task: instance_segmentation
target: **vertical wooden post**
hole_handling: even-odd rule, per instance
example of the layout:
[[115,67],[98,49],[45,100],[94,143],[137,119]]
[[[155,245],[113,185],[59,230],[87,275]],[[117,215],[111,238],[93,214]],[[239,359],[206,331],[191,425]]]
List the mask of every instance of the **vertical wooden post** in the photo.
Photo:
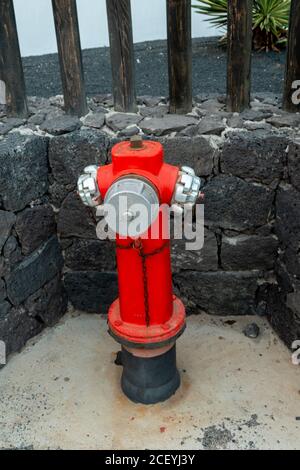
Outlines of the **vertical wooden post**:
[[284,99],[283,106],[288,111],[295,112],[300,111],[300,9],[299,0],[292,0],[291,5],[290,20],[288,40],[288,44],[285,79]]
[[6,95],[6,100],[7,110],[10,115],[15,116],[26,117],[28,113],[24,76],[18,38],[13,2],[12,0],[0,0],[0,79],[5,83]]
[[57,40],[64,99],[65,109],[67,113],[80,116],[87,114],[87,107],[84,80],[84,75],[82,62],[82,58],[76,0],[52,0],[54,18]]
[[227,76],[227,102],[228,110],[234,112],[240,112],[244,109],[249,107],[250,101],[251,64],[252,40],[252,8],[253,4],[252,0],[228,0],[228,53]]
[[134,63],[133,37],[131,11],[131,4],[130,0],[106,0],[109,33],[112,74],[114,103],[114,107],[116,111],[127,112],[136,112],[135,70]]
[[171,113],[185,114],[192,110],[192,52],[191,29],[191,0],[167,0],[167,21],[168,53],[169,82],[170,110]]

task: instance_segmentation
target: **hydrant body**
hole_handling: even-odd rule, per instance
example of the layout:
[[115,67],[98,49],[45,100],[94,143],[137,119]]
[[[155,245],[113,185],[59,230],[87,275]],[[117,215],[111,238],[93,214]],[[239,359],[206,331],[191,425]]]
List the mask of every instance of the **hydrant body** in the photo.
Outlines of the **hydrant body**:
[[[182,302],[173,294],[171,264],[169,230],[169,212],[165,209],[175,202],[196,202],[200,187],[200,180],[194,176],[192,170],[181,171],[178,167],[165,163],[163,159],[163,146],[157,142],[136,140],[136,142],[121,142],[112,148],[112,163],[98,168],[96,175],[97,187],[94,191],[98,200],[104,201],[105,205],[112,205],[123,222],[123,229],[136,215],[133,209],[137,201],[148,209],[148,218],[141,233],[124,232],[120,225],[115,226],[119,293],[119,298],[113,302],[108,313],[109,332],[122,346],[122,361],[123,365],[122,388],[126,395],[134,401],[145,403],[153,403],[166,399],[176,391],[180,382],[176,364],[175,341],[185,329],[185,310]],[[79,192],[85,203],[84,186],[84,176],[79,185]],[[120,202],[121,195],[127,198],[128,206],[124,211]]]
[[[167,235],[168,214],[161,208],[157,217],[143,235],[138,238],[123,237],[117,236],[117,258],[119,293],[119,298],[114,302],[109,311],[109,329],[113,336],[121,343],[137,348],[161,346],[165,345],[181,332],[185,323],[185,317],[183,304],[173,296],[170,251],[170,241]],[[107,193],[114,183],[129,176],[151,185],[157,194],[159,204],[171,205],[173,194],[178,178],[179,168],[163,163],[163,149],[160,143],[145,141],[140,149],[132,148],[130,142],[123,142],[113,147],[112,152],[112,164],[98,168],[97,180],[102,198],[105,202]]]

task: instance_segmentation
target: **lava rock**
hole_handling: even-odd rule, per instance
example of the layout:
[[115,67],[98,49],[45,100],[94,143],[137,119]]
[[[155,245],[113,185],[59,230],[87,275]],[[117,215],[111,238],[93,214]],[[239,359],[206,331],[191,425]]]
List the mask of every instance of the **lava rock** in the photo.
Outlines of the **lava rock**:
[[0,301],[3,301],[6,297],[7,296],[6,291],[6,286],[4,280],[0,278]]
[[49,282],[42,288],[33,294],[25,301],[24,305],[29,316],[37,319],[46,326],[53,326],[63,315],[66,311],[67,307],[67,295],[59,274]]
[[287,299],[286,304],[289,309],[292,310],[296,318],[300,321],[300,281],[295,281],[294,284],[294,291],[287,294]]
[[267,307],[267,316],[269,321],[271,325],[275,331],[286,345],[291,350],[292,344],[295,340],[299,340],[300,334],[300,318],[286,305],[285,298],[285,294],[279,290],[278,286],[274,285],[270,287],[269,293],[269,297]]
[[11,212],[5,211],[0,210],[0,253],[2,249],[10,234],[12,228],[15,222],[16,218],[15,214]]
[[62,119],[65,117],[65,114],[62,109],[61,109],[51,106],[47,111],[46,120],[45,118],[45,123],[47,123],[51,122],[51,127],[53,123],[59,118]]
[[249,236],[245,235],[240,235],[233,237],[222,237],[221,258],[222,269],[235,271],[242,270],[250,270],[254,269],[261,270],[269,270],[273,269],[278,247],[278,239],[272,235],[263,237],[254,235]]
[[41,247],[23,260],[5,279],[8,297],[11,302],[16,306],[23,302],[28,297],[39,289],[56,275],[63,268],[63,260],[59,244],[56,237],[53,237]]
[[55,96],[51,96],[48,100],[51,106],[57,108],[62,109],[64,105],[64,98],[62,94],[56,94]]
[[83,119],[83,124],[86,126],[98,129],[101,129],[104,124],[105,120],[105,114],[100,112],[95,112],[97,113],[89,114]]
[[103,114],[107,114],[111,111],[110,110],[102,106],[97,104],[92,101],[90,101],[89,104],[89,109],[95,113]]
[[232,116],[228,117],[227,122],[227,126],[231,128],[243,128],[244,126],[244,121],[240,115],[241,114],[236,114],[235,112]]
[[46,108],[50,106],[49,100],[47,98],[39,96],[28,96],[27,99],[28,104],[31,112],[32,108],[34,110],[44,108]]
[[201,110],[199,107],[195,107],[193,110],[193,115],[198,116],[196,117],[201,118],[205,116],[207,115],[205,114],[207,114],[205,110]]
[[288,159],[288,171],[291,184],[299,191],[300,191],[300,140],[299,138],[291,142],[289,146]]
[[219,154],[218,142],[219,138],[210,136],[198,136],[193,138],[183,137],[176,137],[172,138],[163,138],[159,139],[164,148],[165,160],[168,163],[180,166],[187,165],[192,167],[198,176],[207,176],[212,174],[215,166],[217,167]]
[[159,117],[161,118],[167,114],[168,114],[169,110],[168,106],[164,105],[159,105],[161,106],[147,107],[141,107],[139,108],[139,112],[142,117]]
[[48,186],[48,162],[47,157],[48,139],[34,135],[24,136],[17,133],[11,133],[0,142],[0,201],[2,198],[2,205],[6,210],[17,211],[21,210],[32,201],[39,198],[47,192]]
[[274,197],[274,192],[266,187],[248,182],[232,176],[218,176],[209,181],[204,188],[205,198],[205,212],[206,224],[210,227],[220,227],[233,230],[243,230],[260,226],[266,224],[272,212],[272,205]]
[[194,117],[179,115],[172,114],[168,114],[163,117],[158,117],[146,118],[140,123],[140,127],[145,134],[150,135],[162,136],[174,132],[178,132],[189,126],[197,123],[197,121]]
[[3,251],[4,258],[9,259],[10,262],[12,262],[11,258],[15,251],[19,248],[18,243],[15,237],[11,235],[6,242],[4,246]]
[[9,355],[14,352],[19,352],[29,339],[41,332],[44,326],[37,320],[28,316],[24,307],[20,306],[21,307],[9,309],[4,315],[0,315],[0,340],[4,341],[6,345],[6,353]]
[[81,126],[81,122],[78,117],[73,116],[63,115],[61,116],[57,116],[53,118],[47,118],[45,122],[40,126],[41,130],[53,135],[60,135],[72,132],[80,128]]
[[271,113],[266,110],[260,108],[260,109],[255,110],[253,109],[244,110],[240,115],[244,121],[261,121],[268,118],[272,116],[272,113]]
[[9,266],[7,264],[7,260],[2,256],[0,256],[0,277],[3,277],[8,274],[9,270]]
[[93,99],[94,98],[88,98],[88,108],[92,111],[96,113],[98,113],[107,114],[109,111],[110,110],[100,104],[95,102]]
[[76,237],[90,239],[96,239],[96,224],[93,209],[85,206],[82,202],[77,193],[73,192],[68,195],[62,205],[58,217],[57,226],[57,230],[61,238],[65,238]]
[[102,105],[110,107],[113,106],[113,99],[112,94],[108,93],[106,94],[97,94],[97,95],[93,97],[93,101],[98,104],[102,104]]
[[258,337],[260,333],[260,329],[258,325],[255,323],[250,323],[244,328],[243,332],[246,337],[254,339]]
[[28,119],[28,123],[31,124],[36,125],[34,126],[39,126],[44,122],[46,117],[46,113],[44,112],[39,112],[35,114]]
[[197,128],[199,134],[208,135],[208,134],[221,135],[226,126],[224,123],[222,118],[218,117],[219,116],[214,117],[210,117],[205,118],[207,117],[202,118]]
[[19,118],[5,118],[4,120],[0,122],[0,136],[3,135],[7,134],[9,132],[13,129],[19,127],[25,123],[27,121],[26,120]]
[[278,188],[276,200],[276,214],[275,231],[279,239],[283,246],[292,248],[298,251],[300,243],[300,193],[293,186],[282,183]]
[[[11,309],[12,307],[10,303],[6,300],[2,300],[1,302],[0,300],[0,326],[1,324],[1,317],[4,318],[2,317],[6,316]],[[0,331],[0,339],[1,337],[1,329]]]
[[269,124],[265,122],[259,122],[245,121],[243,127],[248,130],[250,131],[263,130],[268,131],[272,130],[272,126]]
[[1,120],[7,116],[7,114],[6,105],[2,104],[0,104],[0,118]]
[[208,114],[217,114],[222,110],[224,109],[224,104],[219,102],[219,101],[216,96],[216,98],[209,98],[202,102],[200,100],[200,109],[205,111]]
[[218,96],[220,96],[216,93],[208,93],[202,92],[204,93],[199,93],[194,96],[194,99],[195,103],[200,104],[206,101],[213,99],[216,104],[217,101],[220,105],[220,103],[218,100]]
[[287,157],[286,151],[288,144],[288,140],[282,136],[276,136],[267,132],[259,132],[245,132],[233,133],[225,142],[220,156],[221,170],[222,172],[231,174],[242,178],[246,178],[267,184],[278,181],[282,176]]
[[255,93],[252,98],[252,99],[259,100],[258,104],[259,103],[263,103],[267,105],[277,106],[281,101],[281,96],[275,93],[271,92],[267,92],[263,91],[265,92],[255,92]]
[[202,310],[210,314],[221,315],[244,315],[256,313],[256,293],[258,282],[258,277],[256,272],[226,272],[222,271],[212,272],[203,272],[187,271],[174,275],[174,282],[183,299],[187,301],[187,305],[191,307],[191,312],[196,313]]
[[299,248],[297,249],[295,245],[290,245],[292,246],[287,246],[281,255],[281,258],[285,264],[290,274],[291,275],[297,278],[300,278],[300,255]]
[[204,231],[204,244],[202,249],[198,250],[187,250],[186,247],[187,239],[177,240],[172,240],[171,249],[171,255],[173,272],[178,272],[183,269],[188,269],[194,271],[214,271],[218,270],[218,247],[216,235],[206,229]]
[[74,183],[65,185],[58,183],[55,180],[49,187],[49,201],[54,207],[59,208],[67,196],[68,194],[74,190]]
[[275,267],[275,271],[277,283],[280,289],[283,293],[286,293],[293,292],[294,288],[293,284],[294,280],[290,273],[289,273],[287,268],[280,258],[279,257],[276,261]]
[[99,271],[113,271],[116,269],[115,248],[114,244],[110,241],[94,240],[85,240],[75,239],[70,241],[70,245],[65,250],[65,265],[70,269],[76,271],[84,271],[88,270]]
[[125,113],[110,113],[105,116],[105,121],[107,126],[116,132],[121,131],[131,125],[137,125],[142,119],[142,117],[137,114]]
[[121,136],[127,137],[131,137],[135,135],[139,134],[140,130],[137,126],[138,125],[132,125],[127,127],[121,131],[120,131],[118,135]]
[[56,183],[66,186],[70,184],[73,190],[77,183],[78,178],[85,167],[93,164],[98,165],[105,164],[107,160],[108,139],[105,134],[95,130],[96,131],[84,129],[64,136],[55,137],[50,141],[49,150],[49,159],[52,175]]
[[107,313],[108,309],[112,302],[116,299],[118,294],[117,277],[117,273],[103,272],[86,272],[67,272],[65,275],[64,281],[68,297],[74,308],[80,310],[92,313]]
[[274,126],[278,128],[285,127],[295,127],[293,128],[299,127],[300,123],[300,117],[298,114],[288,113],[283,113],[282,111],[282,114],[278,116],[273,116],[268,119],[267,118],[267,122]]
[[138,103],[143,104],[148,107],[154,107],[159,105],[159,103],[164,102],[166,101],[165,97],[160,96],[156,96],[144,95],[139,97],[138,98]]
[[53,208],[49,205],[43,205],[26,209],[18,214],[15,227],[21,246],[23,255],[27,255],[39,247],[46,240],[56,233],[56,223]]
[[177,132],[177,136],[189,137],[192,138],[198,135],[199,134],[198,129],[198,125],[192,125],[184,129],[178,133]]

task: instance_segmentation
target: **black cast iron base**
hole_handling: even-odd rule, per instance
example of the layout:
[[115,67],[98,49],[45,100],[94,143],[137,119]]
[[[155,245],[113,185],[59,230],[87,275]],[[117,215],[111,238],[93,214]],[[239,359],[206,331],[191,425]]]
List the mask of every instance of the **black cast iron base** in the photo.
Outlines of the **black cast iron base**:
[[122,358],[123,372],[121,382],[122,390],[129,399],[136,403],[149,404],[154,404],[169,399],[176,391],[180,384],[180,377],[176,365],[176,344],[170,350],[156,357],[139,357],[135,356],[122,347]]

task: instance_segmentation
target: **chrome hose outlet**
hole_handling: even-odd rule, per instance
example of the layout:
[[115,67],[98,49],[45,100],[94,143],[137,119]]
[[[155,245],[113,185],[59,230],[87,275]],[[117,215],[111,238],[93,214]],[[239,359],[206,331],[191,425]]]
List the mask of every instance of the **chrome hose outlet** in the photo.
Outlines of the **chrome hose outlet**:
[[184,165],[179,172],[179,177],[177,182],[173,196],[173,203],[183,207],[186,203],[192,206],[196,204],[197,200],[200,195],[201,179],[195,175],[195,173],[193,169]]
[[84,168],[84,173],[79,177],[77,185],[78,189],[78,193],[84,205],[91,207],[97,207],[101,202],[100,198],[100,194],[97,183],[97,172],[98,168],[95,164]]

